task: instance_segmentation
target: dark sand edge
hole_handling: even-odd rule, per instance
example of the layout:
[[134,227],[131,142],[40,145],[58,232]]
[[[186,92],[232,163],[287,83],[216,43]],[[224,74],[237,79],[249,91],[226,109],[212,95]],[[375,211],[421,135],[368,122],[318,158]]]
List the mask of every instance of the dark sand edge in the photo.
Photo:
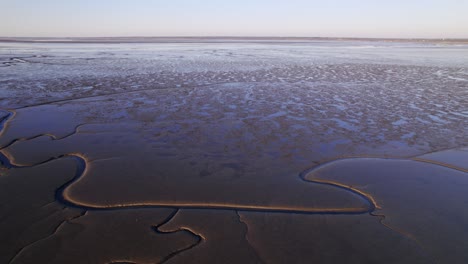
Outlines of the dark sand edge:
[[[68,195],[67,190],[86,175],[88,164],[87,158],[81,154],[77,153],[70,153],[61,155],[33,165],[18,165],[11,161],[13,158],[3,152],[5,146],[0,149],[0,160],[3,167],[16,169],[29,168],[45,164],[63,158],[73,158],[77,164],[77,168],[75,176],[69,181],[65,183],[56,190],[56,200],[67,206],[84,210],[105,210],[128,209],[155,208],[194,209],[227,210],[265,212],[294,213],[305,214],[364,214],[373,212],[377,207],[373,200],[368,195],[357,190],[337,183],[321,181],[308,181],[301,177],[301,179],[308,183],[312,183],[330,186],[347,191],[361,198],[367,206],[360,208],[316,208],[298,207],[294,208],[281,206],[270,206],[244,205],[226,203],[222,204],[196,203],[183,203],[179,204],[175,203],[139,203],[103,206],[81,203]],[[15,111],[9,111],[10,114],[1,120],[0,125],[1,130],[0,135],[7,129],[8,124],[15,116]],[[26,141],[29,139],[16,139],[6,145],[9,146],[18,141]],[[52,140],[61,140],[56,137],[51,136]],[[68,136],[75,134],[78,131],[76,130]]]

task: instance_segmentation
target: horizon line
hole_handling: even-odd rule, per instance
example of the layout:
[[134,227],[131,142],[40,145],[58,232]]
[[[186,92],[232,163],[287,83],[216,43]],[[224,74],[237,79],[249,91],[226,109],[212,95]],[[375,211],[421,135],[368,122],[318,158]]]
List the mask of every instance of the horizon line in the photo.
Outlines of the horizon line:
[[149,40],[160,40],[168,42],[172,41],[197,40],[200,42],[212,40],[251,40],[255,41],[270,40],[301,40],[305,41],[312,40],[328,40],[357,41],[394,41],[439,42],[468,42],[468,38],[422,38],[418,37],[414,38],[404,37],[400,38],[392,37],[337,37],[285,36],[236,36],[206,35],[204,36],[188,35],[186,36],[98,36],[89,36],[75,37],[71,36],[63,37],[28,37],[24,36],[18,37],[0,36],[0,42],[12,42],[35,43],[58,43],[62,42],[69,43],[97,43],[101,42],[108,43],[128,43],[149,42]]

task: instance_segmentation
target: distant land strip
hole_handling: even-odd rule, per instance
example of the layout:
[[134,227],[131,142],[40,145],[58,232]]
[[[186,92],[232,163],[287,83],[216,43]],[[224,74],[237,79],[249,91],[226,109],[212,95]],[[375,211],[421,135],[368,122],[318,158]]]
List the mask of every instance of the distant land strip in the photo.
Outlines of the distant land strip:
[[382,42],[424,43],[441,44],[468,44],[468,39],[440,38],[427,39],[415,38],[351,38],[345,37],[341,38],[337,37],[240,37],[228,36],[206,37],[201,36],[185,37],[145,37],[136,36],[132,37],[48,37],[0,37],[0,42],[7,43],[80,43],[84,44],[101,43],[151,43],[307,43],[333,41],[343,41]]

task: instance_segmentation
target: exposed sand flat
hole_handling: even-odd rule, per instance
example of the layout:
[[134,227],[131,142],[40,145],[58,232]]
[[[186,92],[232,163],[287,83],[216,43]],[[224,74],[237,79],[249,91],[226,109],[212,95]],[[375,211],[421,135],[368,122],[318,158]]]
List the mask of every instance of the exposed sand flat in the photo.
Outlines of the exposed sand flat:
[[[459,169],[424,162],[408,160],[362,159],[344,159],[323,165],[307,173],[305,179],[313,180],[318,178],[334,182],[339,182],[347,186],[352,186],[373,196],[381,208],[371,214],[382,217],[382,224],[414,240],[435,260],[439,263],[454,263],[468,261],[468,254],[462,249],[468,246],[466,239],[468,232],[466,224],[468,220],[468,214],[465,207],[468,201],[465,191],[468,184],[467,169]],[[456,161],[461,159],[468,162],[468,152],[459,150]],[[436,153],[439,158],[449,159],[456,151]]]
[[466,172],[468,172],[468,159],[467,155],[468,149],[467,147],[464,148],[447,150],[445,151],[431,153],[414,158],[414,160],[425,162],[432,163],[451,168]]
[[[261,211],[360,213],[368,212],[373,206],[367,198],[357,193],[349,192],[328,184],[307,184],[300,178],[293,180],[288,176],[281,180],[277,174],[274,184],[268,182],[271,174],[249,173],[235,175],[235,167],[226,166],[218,173],[212,175],[203,167],[193,166],[182,167],[183,163],[172,160],[178,155],[166,157],[153,153],[151,148],[146,148],[144,142],[138,143],[134,136],[137,131],[124,133],[110,133],[84,134],[56,140],[54,136],[41,136],[26,140],[17,141],[2,151],[12,165],[19,167],[32,166],[66,155],[78,155],[78,158],[85,157],[83,161],[86,167],[78,178],[64,190],[63,197],[71,204],[90,209],[98,209],[140,207],[176,207],[189,208],[238,209]],[[191,179],[186,176],[198,169],[202,171],[196,173]],[[260,192],[257,184],[265,182]],[[150,160],[159,160],[153,165]],[[67,146],[75,148],[73,153]],[[87,147],[79,150],[78,146]],[[99,142],[100,148],[94,142]],[[274,195],[280,192],[284,195]]]
[[0,247],[0,263],[7,263],[17,255],[33,245],[38,241],[47,237],[51,234],[64,222],[81,216],[85,211],[74,208],[68,208],[56,201],[55,192],[58,187],[74,177],[76,165],[73,159],[62,159],[32,168],[5,170],[1,170],[0,185],[0,197],[2,201],[0,219],[0,232],[2,236],[2,247]]
[[171,209],[154,209],[150,210],[140,209],[141,210],[104,212],[88,212],[82,217],[67,221],[60,225],[54,233],[31,246],[19,254],[11,263],[123,263],[127,262],[140,263],[159,263],[167,261],[174,255],[182,252],[197,244],[198,237],[190,232],[182,230],[176,230],[172,232],[162,233],[150,228],[161,222],[171,213]]
[[177,43],[104,45],[74,44],[0,44],[0,146],[0,211],[1,263],[367,263],[466,263],[466,232],[467,140],[468,134],[466,46],[412,43],[374,42],[370,45],[359,42],[321,41],[304,45],[294,41],[282,40],[276,43]]
[[249,226],[247,237],[253,247],[256,248],[264,263],[302,263],[306,262],[315,263],[425,263],[436,263],[428,253],[419,246],[417,242],[409,238],[405,238],[400,234],[389,229],[381,224],[378,218],[367,215],[300,215],[245,213],[240,213],[244,222]]

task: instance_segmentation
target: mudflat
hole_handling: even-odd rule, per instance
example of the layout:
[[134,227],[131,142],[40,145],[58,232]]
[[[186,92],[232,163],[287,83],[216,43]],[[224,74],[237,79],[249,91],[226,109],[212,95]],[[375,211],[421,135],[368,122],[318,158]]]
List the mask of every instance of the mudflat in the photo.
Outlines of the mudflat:
[[255,39],[215,40],[188,39],[191,41],[108,41],[104,43],[68,43],[0,41],[0,238],[0,263],[463,263],[468,262],[468,217],[466,189],[468,182],[468,44],[451,42],[342,40]]

